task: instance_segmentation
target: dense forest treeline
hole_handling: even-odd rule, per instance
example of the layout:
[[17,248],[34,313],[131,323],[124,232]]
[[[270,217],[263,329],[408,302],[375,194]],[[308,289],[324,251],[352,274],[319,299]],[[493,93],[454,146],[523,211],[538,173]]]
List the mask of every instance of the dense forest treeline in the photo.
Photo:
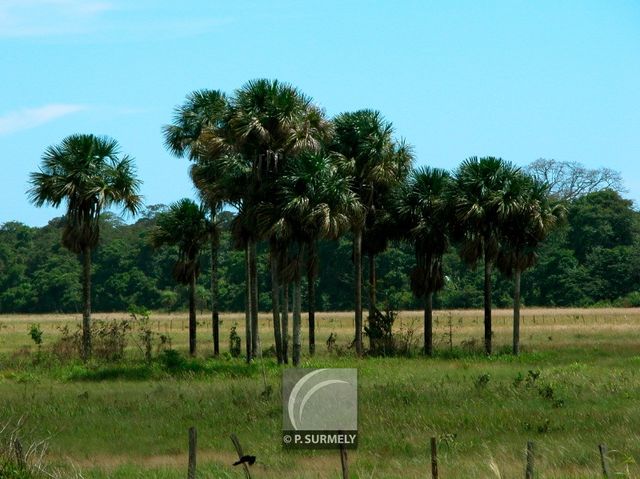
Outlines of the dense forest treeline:
[[[604,189],[569,199],[566,221],[541,246],[538,263],[522,275],[523,302],[529,306],[582,306],[605,305],[640,306],[640,213],[634,210],[633,203],[614,190]],[[124,311],[132,305],[165,310],[178,310],[187,308],[187,287],[176,284],[170,275],[178,253],[176,248],[153,249],[149,240],[158,214],[166,209],[162,204],[148,207],[135,223],[127,224],[113,214],[104,214],[101,220],[101,245],[92,253],[94,265],[92,303],[95,311]],[[63,217],[53,219],[45,227],[30,227],[18,222],[7,222],[0,226],[0,313],[82,312],[81,263],[60,241],[64,221]],[[319,248],[319,274],[317,290],[317,306],[319,310],[351,310],[353,305],[352,239],[347,235],[335,241],[321,241]],[[409,274],[415,263],[413,247],[405,242],[393,241],[387,250],[377,257],[377,267],[379,304],[395,309],[419,309],[422,303],[411,294]],[[245,266],[244,251],[233,248],[231,230],[232,213],[227,211],[218,215],[221,231],[219,258],[219,308],[223,311],[243,311],[245,302]],[[481,268],[472,271],[462,261],[453,247],[444,257],[445,288],[434,297],[434,306],[438,308],[477,308],[483,305],[483,276]],[[258,250],[259,304],[261,312],[271,308],[270,279],[267,246],[260,243]],[[200,309],[208,308],[210,276],[208,251],[202,251],[197,297]],[[495,271],[494,303],[500,307],[511,307],[513,284]]]

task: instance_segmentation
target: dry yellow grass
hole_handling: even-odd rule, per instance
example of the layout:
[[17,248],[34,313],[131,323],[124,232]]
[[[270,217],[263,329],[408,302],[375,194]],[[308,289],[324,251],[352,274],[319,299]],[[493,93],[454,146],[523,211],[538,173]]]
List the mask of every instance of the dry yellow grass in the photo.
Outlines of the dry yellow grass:
[[[576,347],[609,341],[625,344],[636,339],[628,333],[640,330],[640,308],[609,308],[597,309],[575,308],[529,308],[522,311],[521,337],[524,348],[544,349],[569,345]],[[61,335],[60,328],[65,325],[73,329],[81,324],[81,314],[13,314],[0,316],[0,353],[29,347],[33,344],[27,333],[31,324],[39,324],[44,332],[45,344],[49,344]],[[481,343],[483,336],[483,310],[449,310],[434,312],[434,335],[436,347],[444,348],[464,344]],[[354,316],[352,312],[317,312],[316,340],[318,352],[322,353],[326,341],[331,333],[337,334],[337,345],[348,346],[353,336]],[[150,322],[153,331],[170,337],[175,348],[186,348],[188,324],[187,312],[152,312]],[[493,328],[496,347],[509,345],[511,340],[512,322],[512,309],[494,309],[493,314]],[[397,317],[394,329],[398,333],[412,333],[415,343],[419,342],[423,332],[421,311],[401,311]],[[244,341],[244,313],[222,313],[221,318],[221,350],[227,350],[230,329],[234,325]],[[198,313],[198,338],[201,354],[208,354],[211,342],[211,316],[209,312],[203,311]],[[259,315],[261,339],[263,348],[269,348],[273,343],[271,314],[265,312]],[[94,313],[93,320],[130,320],[128,313]],[[305,345],[307,340],[307,315],[303,314],[302,338]]]

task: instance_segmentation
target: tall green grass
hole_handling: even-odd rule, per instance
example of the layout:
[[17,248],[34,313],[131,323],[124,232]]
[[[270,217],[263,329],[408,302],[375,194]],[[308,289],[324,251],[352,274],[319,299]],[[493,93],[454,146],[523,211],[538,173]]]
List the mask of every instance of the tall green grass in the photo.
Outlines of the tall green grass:
[[[358,359],[351,356],[306,358],[304,367],[355,367],[359,369],[360,392],[359,410],[360,448],[351,455],[352,477],[397,478],[425,477],[429,464],[427,445],[431,435],[439,438],[442,478],[496,477],[496,467],[504,478],[521,476],[526,440],[537,441],[539,478],[598,477],[597,443],[608,443],[614,469],[624,477],[639,476],[640,381],[638,353],[630,350],[577,349],[526,353],[516,359],[506,354],[490,357],[458,351],[455,356],[444,354],[435,358],[378,358]],[[154,478],[183,477],[186,458],[186,435],[189,425],[198,426],[201,477],[241,477],[241,472],[231,466],[234,454],[229,434],[237,433],[247,451],[258,456],[255,477],[286,478],[338,477],[339,460],[336,452],[282,451],[279,440],[281,416],[280,368],[270,359],[264,361],[264,372],[272,394],[266,394],[260,362],[247,366],[241,360],[183,359],[171,368],[161,360],[148,364],[130,361],[115,365],[59,365],[48,369],[39,365],[4,374],[0,382],[0,420],[23,417],[29,427],[28,441],[49,436],[50,460],[79,467],[84,477]]]

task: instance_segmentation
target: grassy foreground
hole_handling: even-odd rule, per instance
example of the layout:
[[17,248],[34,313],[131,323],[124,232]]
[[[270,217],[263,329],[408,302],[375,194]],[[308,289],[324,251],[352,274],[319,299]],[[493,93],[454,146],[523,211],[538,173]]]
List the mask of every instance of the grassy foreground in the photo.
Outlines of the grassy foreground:
[[[597,444],[608,444],[612,469],[623,477],[640,477],[640,313],[636,310],[526,310],[522,337],[525,351],[519,359],[500,353],[489,359],[475,352],[482,334],[480,312],[440,312],[436,317],[439,356],[431,360],[418,357],[356,359],[346,347],[352,325],[351,314],[330,312],[319,316],[318,356],[304,359],[304,367],[358,367],[360,448],[350,454],[351,476],[359,478],[429,478],[428,438],[439,437],[441,478],[466,478],[523,477],[526,440],[535,440],[538,454],[536,466],[539,478],[572,478],[601,477]],[[24,443],[47,439],[49,463],[73,478],[79,471],[84,478],[177,478],[186,476],[187,427],[197,425],[199,439],[198,478],[243,478],[242,471],[230,466],[236,456],[228,435],[237,434],[246,450],[259,458],[252,470],[254,478],[338,478],[340,465],[337,451],[282,451],[279,440],[281,421],[280,369],[270,357],[246,367],[240,358],[207,359],[210,333],[204,314],[199,338],[202,357],[169,370],[160,360],[146,366],[133,344],[123,363],[85,365],[55,361],[45,351],[55,339],[59,325],[79,320],[71,316],[0,316],[0,424],[24,422],[19,434]],[[184,315],[153,315],[155,328],[172,337],[175,349],[186,349]],[[397,322],[398,333],[421,338],[419,313],[405,312]],[[508,312],[496,312],[496,344],[508,346],[510,330]],[[44,331],[44,352],[40,361],[27,333],[28,325],[38,322]],[[227,350],[228,329],[237,321],[241,335],[241,315],[224,315],[222,349]],[[328,352],[323,343],[331,331],[338,335],[338,351]],[[262,320],[262,338],[265,349],[271,344],[267,314]],[[265,396],[264,376],[274,392]]]

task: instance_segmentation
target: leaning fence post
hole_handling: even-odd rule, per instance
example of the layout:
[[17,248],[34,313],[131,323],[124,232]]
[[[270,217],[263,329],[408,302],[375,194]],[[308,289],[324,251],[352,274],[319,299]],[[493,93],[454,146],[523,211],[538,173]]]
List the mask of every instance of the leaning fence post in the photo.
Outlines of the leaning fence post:
[[525,479],[534,479],[534,441],[528,441],[527,444],[526,464],[526,468]]
[[[239,441],[236,435],[232,433],[230,437],[233,443],[237,453],[239,459],[242,459],[243,455],[243,451]],[[251,475],[249,469],[249,468],[246,462],[242,462],[243,467],[245,474],[246,479],[251,479]]]
[[196,461],[197,439],[197,431],[195,427],[189,427],[189,443],[188,466],[188,479],[195,479],[196,475]]
[[348,462],[347,452],[346,448],[343,443],[340,446],[340,454],[342,471],[342,475],[343,479],[349,479]]
[[602,470],[603,475],[606,479],[610,479],[611,475],[610,474],[609,466],[607,457],[608,451],[606,444],[601,444],[597,447],[599,448]]
[[430,444],[431,442],[431,463],[432,479],[438,479],[438,469],[437,448],[437,444],[436,437],[431,437]]

